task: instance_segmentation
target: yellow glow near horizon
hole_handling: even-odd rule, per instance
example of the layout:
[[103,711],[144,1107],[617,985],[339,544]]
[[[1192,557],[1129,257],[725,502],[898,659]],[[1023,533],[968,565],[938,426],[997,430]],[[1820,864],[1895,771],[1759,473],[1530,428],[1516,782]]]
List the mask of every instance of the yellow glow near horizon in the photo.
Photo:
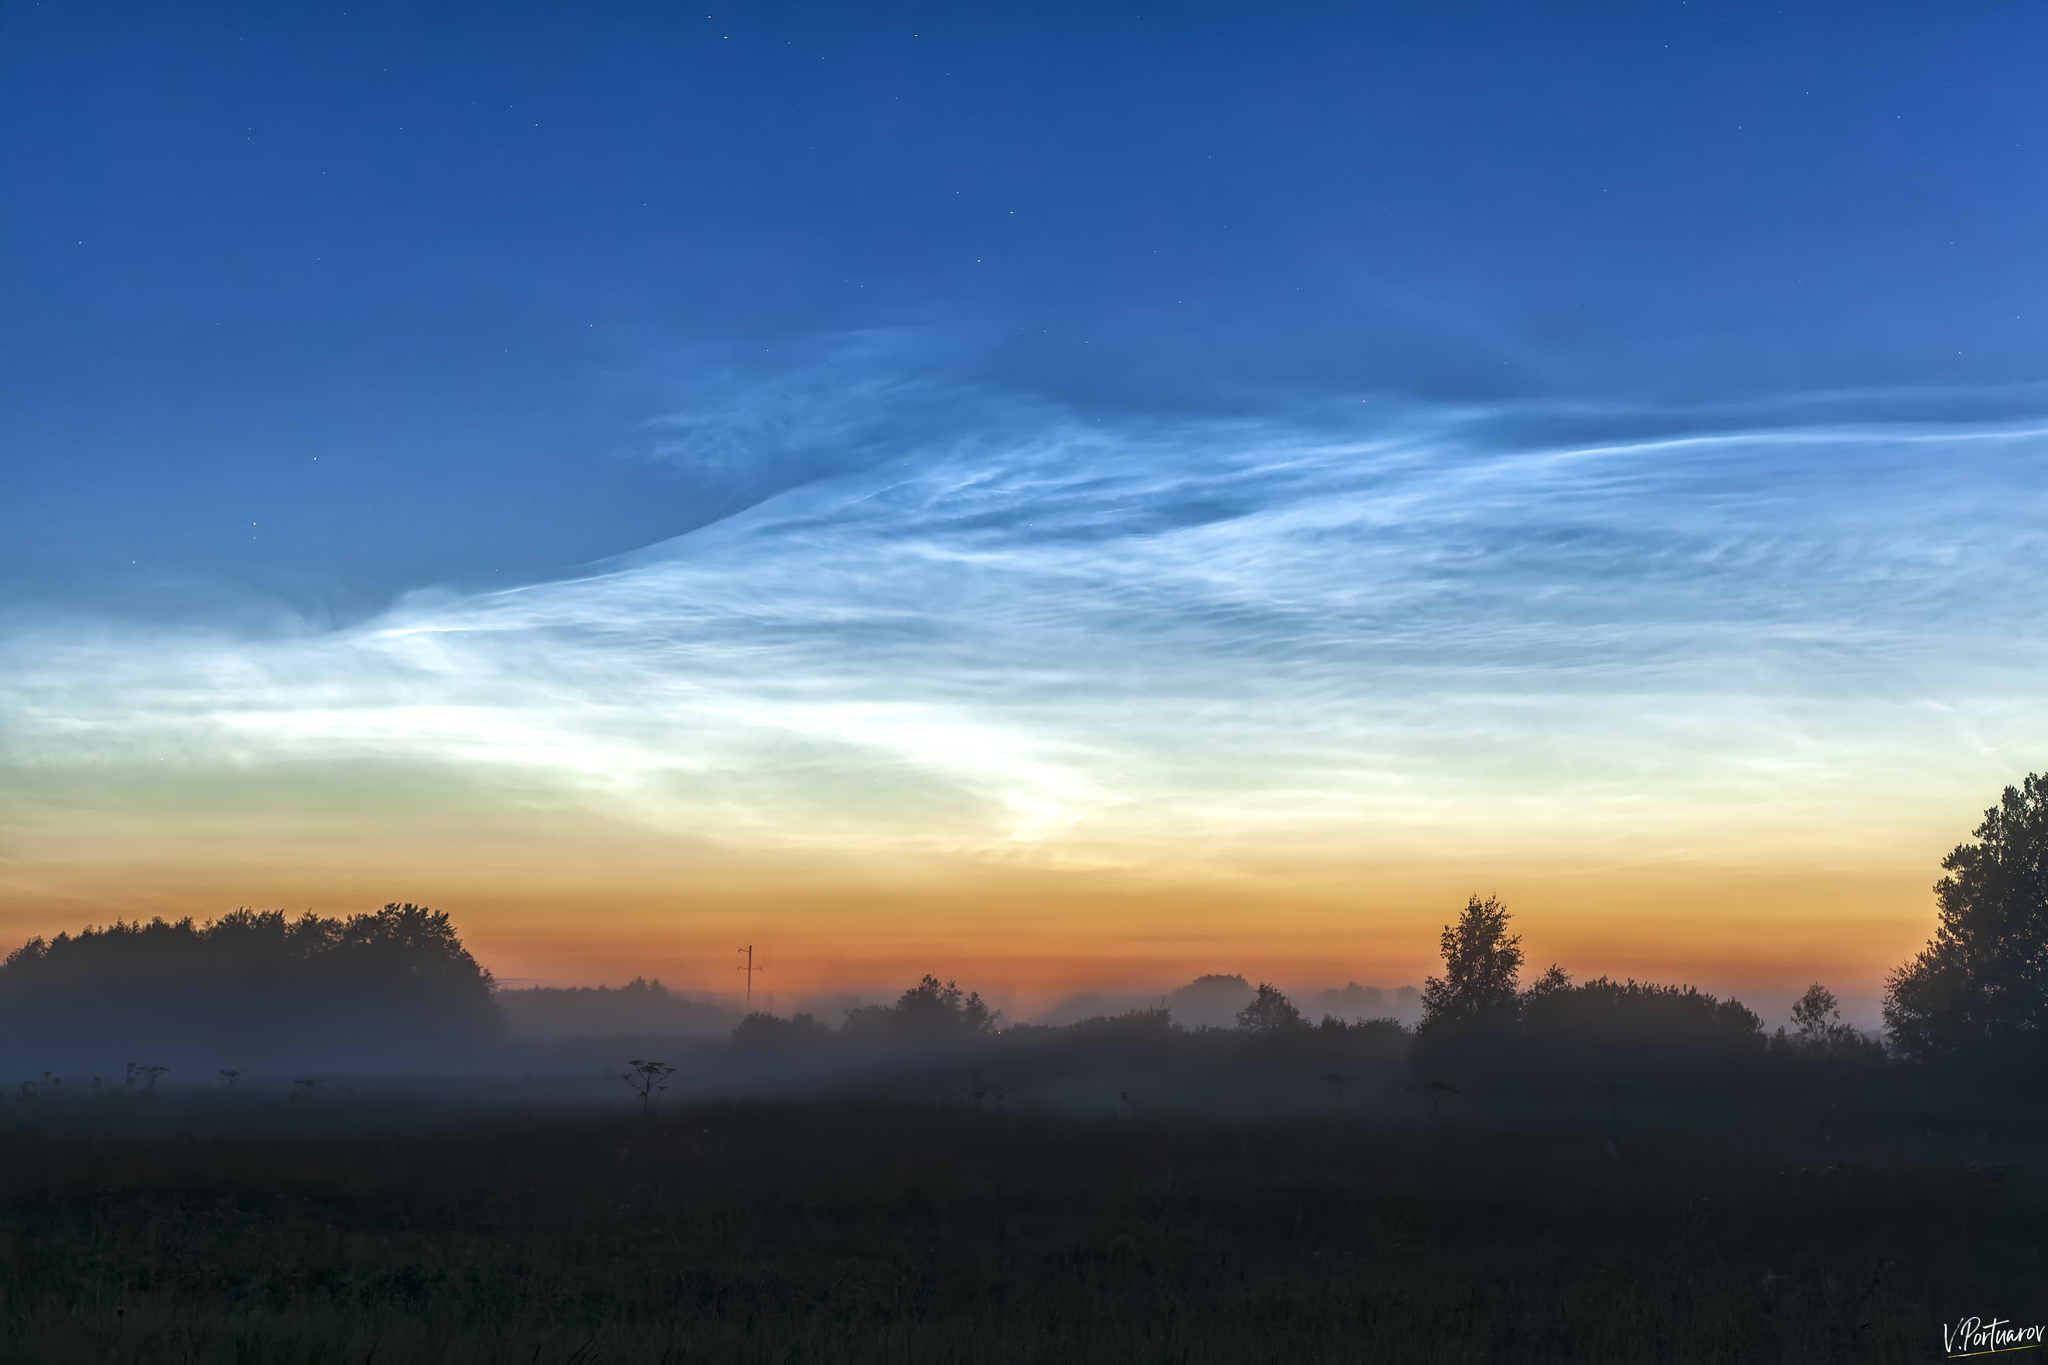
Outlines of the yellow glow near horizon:
[[1821,428],[1559,449],[1482,447],[1426,422],[1380,440],[1329,441],[1276,429],[1027,432],[966,462],[947,453],[797,490],[724,523],[573,578],[501,592],[411,598],[361,626],[180,629],[55,622],[0,637],[0,930],[18,939],[124,915],[220,913],[239,904],[346,911],[404,898],[447,910],[500,975],[562,983],[657,975],[680,987],[724,989],[737,942],[767,948],[777,994],[887,988],[929,969],[979,983],[1024,1007],[1088,985],[1168,986],[1198,971],[1238,971],[1303,984],[1414,983],[1434,964],[1436,930],[1474,890],[1507,898],[1534,961],[1732,989],[1789,990],[1817,976],[1862,1001],[1928,934],[1936,864],[2000,790],[2048,754],[2027,554],[2044,511],[2028,479],[2048,438],[2037,428]]
[[[123,803],[75,793],[80,806],[16,820],[12,856],[0,874],[0,926],[12,941],[118,918],[217,914],[241,904],[343,914],[402,898],[449,910],[481,959],[504,979],[551,984],[616,983],[644,973],[686,990],[732,991],[731,948],[752,941],[771,968],[762,985],[771,1004],[834,991],[888,991],[928,970],[960,978],[1026,1014],[1074,991],[1164,989],[1206,971],[1233,971],[1298,987],[1415,984],[1436,965],[1436,932],[1474,890],[1507,898],[1533,965],[1559,960],[1578,977],[1602,973],[1691,982],[1722,991],[1792,991],[1816,978],[1863,999],[1930,931],[1934,864],[1975,817],[1928,818],[1924,830],[1778,831],[1810,856],[1743,861],[1737,844],[1627,861],[1611,840],[1603,861],[1485,843],[1486,827],[1415,829],[1356,843],[1356,854],[1277,846],[1139,865],[1132,848],[1063,866],[974,849],[938,855],[799,849],[749,850],[619,822],[557,802],[441,803],[424,785],[320,782],[300,774],[306,799],[229,783],[218,801],[172,810],[134,786]],[[383,810],[338,810],[379,795]]]

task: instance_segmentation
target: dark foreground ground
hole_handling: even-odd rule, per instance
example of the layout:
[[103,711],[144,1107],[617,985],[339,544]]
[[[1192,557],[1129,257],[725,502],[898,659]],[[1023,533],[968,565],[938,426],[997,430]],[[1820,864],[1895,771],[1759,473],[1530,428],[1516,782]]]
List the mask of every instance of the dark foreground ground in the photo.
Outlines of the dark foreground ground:
[[1842,1131],[1824,1106],[1766,1121],[1724,1108],[1635,1118],[1590,1104],[1514,1121],[1327,1113],[1275,1119],[1090,1118],[854,1103],[694,1105],[656,1115],[496,1109],[287,1109],[280,1103],[124,1098],[10,1116],[0,1131],[0,1360],[41,1362],[603,1362],[1906,1361],[1943,1359],[1942,1324],[1965,1316],[2048,1319],[2048,1196],[2037,1124],[1901,1111]]

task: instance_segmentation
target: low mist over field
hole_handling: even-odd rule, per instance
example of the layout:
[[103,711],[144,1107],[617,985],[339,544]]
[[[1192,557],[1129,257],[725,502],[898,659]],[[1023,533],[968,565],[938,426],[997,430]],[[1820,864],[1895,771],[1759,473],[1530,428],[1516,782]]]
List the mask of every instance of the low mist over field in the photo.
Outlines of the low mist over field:
[[1739,0],[1174,3],[227,4],[0,0],[0,1365],[1808,1365],[1983,1358],[2048,1346],[2048,58],[2044,0],[1911,7]]
[[445,914],[406,902],[342,919],[241,910],[211,921],[122,923],[30,940],[0,962],[0,1056],[23,1073],[21,1102],[106,1094],[112,1076],[119,1092],[230,1091],[388,1077],[557,1082],[553,1094],[619,1102],[619,1092],[567,1081],[619,1080],[651,1115],[658,1097],[931,1095],[1125,1115],[1144,1109],[1276,1112],[1402,1106],[1402,1096],[1502,1113],[1558,1094],[1663,1103],[1723,1090],[1768,1097],[1816,1067],[1882,1087],[1932,1064],[2041,1066],[2044,1010],[2030,964],[2048,928],[2038,855],[2048,828],[2048,781],[2029,775],[1943,862],[1936,936],[1891,976],[1880,1034],[1846,1022],[1835,993],[1815,981],[1774,1031],[1745,1003],[1683,984],[1577,977],[1560,963],[1533,971],[1505,903],[1474,895],[1439,937],[1443,969],[1418,988],[1341,987],[1293,998],[1273,984],[1216,972],[1152,997],[1074,996],[1034,1020],[1014,1020],[974,989],[929,973],[894,998],[786,1015],[684,996],[641,977],[621,986],[499,989]]
[[121,1043],[162,1061],[27,1077],[0,1107],[0,1351],[25,1359],[244,1359],[250,1341],[274,1356],[360,1360],[458,1350],[478,1359],[856,1358],[1129,1359],[1162,1348],[1191,1362],[1376,1357],[1412,1340],[1416,1312],[1437,1321],[1421,1360],[1826,1358],[1846,1338],[1871,1359],[1911,1358],[1938,1323],[1949,1340],[2028,1330],[1956,1308],[2036,1293],[2048,1186],[2043,993],[2030,967],[2048,943],[2048,780],[2029,776],[1944,860],[1934,937],[1891,977],[1882,1036],[1846,1024],[1831,992],[1815,982],[1775,1030],[1742,1003],[1688,987],[1530,970],[1507,905],[1474,895],[1440,934],[1441,969],[1417,993],[1346,986],[1326,1002],[1420,1003],[1420,1018],[1310,1016],[1274,985],[1213,973],[1135,1009],[1014,1024],[974,991],[929,974],[891,1000],[844,1008],[837,1019],[723,1010],[658,986],[495,991],[446,916],[409,904],[339,920],[240,912],[209,923],[126,925],[30,942],[0,965],[0,1021],[16,1054],[83,1057]]

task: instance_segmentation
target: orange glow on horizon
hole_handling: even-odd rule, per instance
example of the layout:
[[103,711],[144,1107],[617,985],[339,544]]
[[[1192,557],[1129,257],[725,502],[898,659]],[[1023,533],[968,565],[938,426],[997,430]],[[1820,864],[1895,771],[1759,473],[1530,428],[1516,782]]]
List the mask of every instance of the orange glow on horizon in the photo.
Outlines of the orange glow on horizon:
[[741,858],[492,861],[396,856],[374,870],[277,849],[219,868],[158,856],[9,878],[0,923],[10,942],[122,918],[213,916],[240,905],[345,914],[404,899],[449,911],[477,957],[508,984],[615,984],[643,974],[681,990],[730,994],[740,990],[733,948],[753,942],[765,971],[756,988],[772,1007],[831,992],[890,993],[929,971],[981,990],[1020,1018],[1074,992],[1167,990],[1205,972],[1232,972],[1297,987],[1417,984],[1437,966],[1437,932],[1472,892],[1501,894],[1515,916],[1531,972],[1556,960],[1578,979],[1601,974],[1697,984],[1707,989],[1793,990],[1818,977],[1846,995],[1869,996],[1933,929],[1926,863],[1848,873],[1795,868],[1604,867],[1408,864],[1180,874],[1019,869],[970,864],[881,867],[850,860],[772,865]]

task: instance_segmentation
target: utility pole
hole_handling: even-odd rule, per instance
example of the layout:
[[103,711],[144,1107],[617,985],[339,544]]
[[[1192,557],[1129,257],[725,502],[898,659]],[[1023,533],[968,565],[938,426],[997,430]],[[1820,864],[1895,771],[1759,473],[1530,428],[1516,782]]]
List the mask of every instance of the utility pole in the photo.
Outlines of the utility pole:
[[754,949],[752,945],[735,950],[746,955],[746,962],[744,966],[735,968],[746,973],[746,1010],[751,1014],[751,991],[752,975],[758,970],[753,963]]

